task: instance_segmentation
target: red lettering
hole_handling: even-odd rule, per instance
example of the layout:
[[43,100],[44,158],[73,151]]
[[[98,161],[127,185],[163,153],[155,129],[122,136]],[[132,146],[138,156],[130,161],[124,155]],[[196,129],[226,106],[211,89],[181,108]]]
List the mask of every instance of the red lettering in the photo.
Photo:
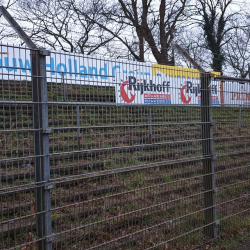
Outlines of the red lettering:
[[232,95],[232,100],[235,100],[236,92],[233,92]]

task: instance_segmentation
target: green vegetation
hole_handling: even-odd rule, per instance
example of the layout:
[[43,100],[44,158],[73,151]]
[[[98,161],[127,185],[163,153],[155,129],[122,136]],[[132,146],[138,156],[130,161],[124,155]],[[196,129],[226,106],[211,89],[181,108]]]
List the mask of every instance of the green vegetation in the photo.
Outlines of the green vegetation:
[[[57,186],[51,190],[53,233],[69,232],[66,236],[57,238],[62,249],[85,246],[90,247],[119,238],[126,237],[117,243],[119,249],[130,249],[139,250],[156,245],[155,249],[190,249],[206,242],[203,232],[204,222],[202,148],[200,116],[200,107],[152,107],[152,143],[149,138],[149,124],[148,117],[149,107],[143,107],[91,105],[79,104],[80,116],[80,134],[77,138],[77,105],[60,105],[55,103],[49,105],[49,126],[56,128],[49,136],[50,163],[51,179]],[[35,222],[35,189],[30,187],[35,181],[34,153],[32,107],[25,104],[20,105],[1,105],[0,110],[0,127],[4,130],[0,132],[1,186],[2,191],[1,204],[2,224],[1,231],[3,243],[0,243],[0,248],[5,248],[27,242],[34,238]],[[237,108],[213,108],[215,121],[225,122],[214,126],[215,145],[217,156],[215,163],[217,209],[220,222],[219,238],[208,245],[208,249],[216,249],[220,245],[228,249],[246,238],[249,234],[249,220],[237,215],[224,219],[249,207],[247,195],[249,191],[250,132],[250,116],[244,111],[241,131],[239,135]],[[67,86],[67,101],[114,101],[114,88]],[[7,96],[9,90],[5,89],[2,96],[5,100],[15,100],[15,98],[25,98],[31,100],[31,87],[26,84],[14,87],[23,94],[16,96],[14,92]],[[50,102],[60,102],[64,100],[62,85],[50,84],[48,86],[49,93],[48,98]],[[140,235],[134,238],[126,235],[136,235]],[[235,242],[231,241],[234,235]],[[68,243],[64,240],[68,237]]]

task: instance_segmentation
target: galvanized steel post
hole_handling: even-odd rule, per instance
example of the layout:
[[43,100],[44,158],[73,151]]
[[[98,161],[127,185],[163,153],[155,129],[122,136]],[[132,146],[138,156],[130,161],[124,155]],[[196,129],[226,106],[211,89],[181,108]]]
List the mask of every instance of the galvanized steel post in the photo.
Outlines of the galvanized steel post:
[[51,130],[48,123],[47,85],[46,78],[46,55],[50,54],[44,50],[31,50],[31,60],[32,82],[32,98],[34,103],[33,108],[33,122],[35,131],[34,132],[34,147],[35,169],[36,195],[36,228],[38,240],[38,250],[48,250],[52,249],[51,234],[51,200],[50,189],[54,186],[49,184],[50,178],[49,151],[49,134]]
[[46,56],[50,55],[50,52],[42,49],[38,49],[37,47],[29,37],[3,6],[0,6],[0,12],[29,48],[31,52],[31,70],[32,90],[33,112],[34,140],[34,153],[35,173],[36,195],[35,201],[36,205],[36,228],[38,240],[37,243],[38,250],[48,250],[52,249],[52,243],[53,235],[51,235],[52,230],[51,227],[51,204],[50,189],[54,186],[49,183],[50,179],[49,150],[49,134],[51,131],[48,124],[47,84],[46,79]]
[[149,123],[149,144],[152,144],[152,114],[151,105],[149,108],[149,119],[148,117]]
[[204,176],[203,179],[204,195],[205,229],[205,235],[210,238],[215,238],[217,235],[216,210],[215,189],[215,173],[214,158],[213,133],[212,106],[211,97],[211,75],[209,74],[201,73],[201,118],[202,126],[201,124],[202,132],[202,151],[204,159],[203,160],[203,172]]
[[79,105],[75,108],[77,108],[77,137],[78,151],[82,150],[81,149],[81,145],[80,132],[80,112]]
[[241,135],[241,131],[242,117],[242,105],[240,105],[239,108],[239,126],[238,124],[239,130],[239,135]]

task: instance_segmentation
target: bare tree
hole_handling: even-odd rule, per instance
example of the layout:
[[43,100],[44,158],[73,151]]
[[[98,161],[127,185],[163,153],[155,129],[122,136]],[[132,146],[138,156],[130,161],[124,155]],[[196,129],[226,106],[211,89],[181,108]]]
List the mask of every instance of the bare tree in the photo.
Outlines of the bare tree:
[[[174,65],[174,58],[171,45],[179,26],[185,18],[184,11],[189,0],[162,0],[158,2],[150,0],[143,0],[139,1],[135,0],[117,0],[107,6],[102,4],[102,9],[100,12],[103,18],[96,21],[87,14],[86,14],[79,3],[75,3],[75,11],[94,22],[101,28],[109,32],[116,37],[117,41],[123,44],[130,52],[137,61],[145,61],[145,51],[149,48],[156,61],[161,64]],[[114,27],[123,27],[119,30],[129,30],[133,36],[128,38],[123,32],[114,32]],[[104,1],[98,1],[98,5]]]
[[[245,75],[248,55],[244,42],[248,42],[247,35],[248,29],[240,30],[234,27],[241,27],[231,20],[237,13],[230,8],[233,4],[233,0],[160,0],[156,1],[150,0],[116,0],[112,1],[98,0],[31,0],[27,1],[21,0],[0,0],[10,9],[15,18],[30,36],[37,45],[72,52],[79,52],[85,54],[100,53],[110,57],[123,58],[140,61],[153,60],[160,64],[173,65],[177,62],[181,65],[190,67],[189,63],[174,53],[171,44],[174,40],[183,46],[199,64],[206,68],[210,66],[216,71],[222,71],[223,65],[227,63],[243,76]],[[16,35],[3,20],[0,24],[0,38],[8,39],[12,38],[16,39]],[[190,16],[191,10],[195,10],[192,20]],[[242,41],[239,37],[245,37]],[[192,6],[194,2],[198,4]]]
[[[19,1],[17,4],[13,5],[11,10],[15,18],[34,41],[38,45],[70,52],[79,52],[85,54],[89,54],[93,53],[113,39],[113,36],[109,33],[103,31],[93,22],[90,19],[80,18],[74,10],[70,1],[50,0],[44,0],[40,1],[32,0],[24,3]],[[93,19],[97,19],[98,12],[92,11],[91,4],[85,4],[85,12],[89,14]],[[9,38],[16,35],[11,32],[6,32],[3,38]]]
[[231,35],[231,39],[227,44],[227,51],[226,58],[228,63],[231,67],[233,70],[233,74],[238,77],[245,78],[247,77],[249,73],[250,57],[250,28],[248,27],[243,27],[245,28],[240,28],[232,30]]
[[[79,18],[85,18],[93,22],[103,31],[110,33],[115,39],[114,43],[108,44],[107,43],[106,48],[109,54],[112,54],[119,58],[124,58],[131,59],[129,55],[141,62],[139,53],[144,57],[144,50],[138,53],[137,52],[141,47],[136,39],[136,34],[135,30],[130,28],[132,27],[127,23],[122,16],[122,11],[118,2],[108,2],[100,0],[92,0],[92,8],[90,12],[86,12],[84,3],[80,1],[69,0],[74,6],[75,12],[78,14]],[[98,12],[99,14],[98,18],[94,18],[90,14],[92,12]]]
[[223,63],[225,62],[225,56],[223,52],[223,46],[229,42],[230,38],[226,38],[227,33],[231,31],[234,27],[232,26],[230,21],[235,14],[231,9],[229,12],[229,8],[232,4],[234,0],[197,0],[198,6],[198,10],[197,14],[202,18],[199,21],[203,30],[206,39],[206,43],[207,49],[211,50],[212,56],[212,63],[211,65],[213,70],[217,71],[222,72]]
[[[2,16],[1,14],[0,16],[0,21],[1,19],[0,26],[0,39],[5,36],[5,32],[6,34],[8,30],[9,32],[9,26],[5,20]],[[4,1],[6,0],[0,0],[0,6],[2,5],[7,9],[11,8],[14,5],[19,1],[17,0],[10,0]],[[11,30],[11,33],[13,33],[13,30]]]
[[[204,37],[200,30],[196,27],[192,27],[194,28],[188,28],[178,36],[178,44],[187,51],[190,56],[200,65],[204,68],[210,68],[211,58],[211,53],[206,49],[206,45]],[[176,53],[175,58],[175,59],[178,65],[185,67],[192,68],[193,66],[191,62],[182,56]]]
[[14,4],[18,2],[18,0],[0,0],[0,7],[2,5],[7,9],[14,5]]

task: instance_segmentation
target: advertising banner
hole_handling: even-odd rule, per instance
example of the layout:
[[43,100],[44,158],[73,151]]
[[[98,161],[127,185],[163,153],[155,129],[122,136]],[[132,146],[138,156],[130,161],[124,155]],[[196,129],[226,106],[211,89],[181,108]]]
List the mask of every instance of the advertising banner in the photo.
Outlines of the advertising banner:
[[222,103],[222,104],[226,105],[235,106],[250,106],[250,87],[249,83],[235,83],[231,84],[230,82],[224,82],[222,83],[221,83],[223,87],[223,93],[224,99]]
[[[123,74],[137,76],[135,77],[151,75],[152,71],[152,66],[150,64],[111,59],[95,56],[90,56],[65,52],[51,51],[51,55],[46,57],[46,67],[47,81],[52,82],[61,83],[62,79],[65,83],[87,85],[110,86],[116,86],[115,77],[118,75]],[[10,80],[30,80],[31,74],[31,66],[30,51],[28,48],[3,45],[0,45],[0,72],[2,75],[3,79]]]
[[[124,74],[119,74],[116,78],[118,83],[119,83],[116,89],[116,102],[122,104],[161,104],[172,105],[170,104],[179,105],[199,105],[201,102],[201,97],[200,74],[198,70],[178,67],[153,64],[152,67],[152,73],[146,76],[138,78]],[[212,79],[211,83],[212,103],[214,105],[221,105],[220,94],[220,83]],[[219,75],[220,73],[210,72],[215,75]]]
[[[200,74],[198,70],[194,69],[162,65],[110,59],[94,56],[90,56],[63,52],[51,51],[51,55],[46,57],[46,61],[47,81],[50,82],[74,84],[105,86],[114,86],[116,93],[116,103],[121,104],[140,105],[144,104],[175,105],[199,105],[201,101],[201,97]],[[31,80],[31,71],[30,50],[23,47],[12,47],[5,45],[0,45],[0,71],[3,79],[10,80]],[[249,104],[249,86],[243,88],[236,84],[231,90],[227,89],[230,84],[226,85],[224,83],[225,98],[222,98],[225,103],[236,105],[237,104]],[[212,102],[213,105],[221,105],[221,97],[224,93],[220,93],[220,82],[212,80],[211,84]],[[216,76],[220,73],[210,72]]]

